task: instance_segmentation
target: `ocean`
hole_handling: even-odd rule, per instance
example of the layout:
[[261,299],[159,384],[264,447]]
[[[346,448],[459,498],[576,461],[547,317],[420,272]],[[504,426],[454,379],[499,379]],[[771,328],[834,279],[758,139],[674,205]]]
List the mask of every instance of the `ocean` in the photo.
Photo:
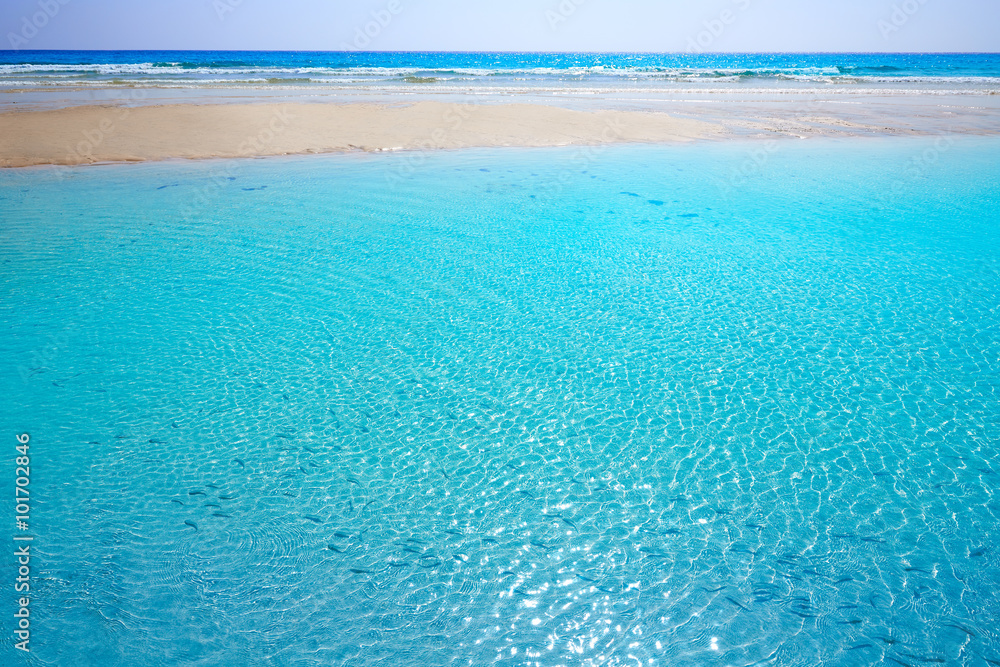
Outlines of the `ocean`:
[[534,90],[642,93],[667,90],[696,92],[817,91],[859,95],[883,92],[986,95],[1000,90],[1000,54],[726,54],[504,53],[288,52],[171,51],[22,51],[0,51],[0,90],[130,87],[175,89],[198,88],[245,90],[275,89],[461,92],[503,94],[526,88]]
[[[1000,140],[940,137],[628,146],[362,154],[0,171],[1,395],[8,455],[0,492],[14,499],[16,433],[30,435],[30,516],[31,554],[31,665],[148,665],[759,665],[998,664],[1000,606],[1000,462]],[[977,56],[855,58],[899,71],[804,76],[952,77],[993,76],[994,61]],[[149,77],[159,61],[167,76],[253,79],[239,61],[209,69],[194,55],[149,55],[115,73],[61,62],[86,77]],[[246,68],[346,70],[352,56],[275,55]],[[387,54],[381,62],[443,77],[434,55]],[[761,69],[834,68],[839,58],[776,56]],[[532,57],[564,78],[573,62],[593,69],[592,56]],[[745,70],[747,62],[712,56],[704,69]],[[489,56],[467,55],[469,69],[497,69]],[[675,56],[637,57],[671,69]],[[8,633],[0,662],[15,664]],[[5,628],[11,629],[14,593],[8,593]]]

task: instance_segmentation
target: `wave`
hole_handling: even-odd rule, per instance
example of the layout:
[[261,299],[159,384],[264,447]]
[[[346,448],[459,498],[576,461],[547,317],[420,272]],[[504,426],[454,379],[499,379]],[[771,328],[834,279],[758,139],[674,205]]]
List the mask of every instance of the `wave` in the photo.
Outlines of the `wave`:
[[270,66],[242,65],[235,61],[223,61],[207,66],[203,63],[181,62],[63,64],[0,64],[0,74],[93,73],[107,75],[150,75],[161,76],[170,74],[197,75],[335,75],[347,74],[382,77],[417,76],[466,76],[470,77],[525,76],[543,76],[647,77],[668,76],[713,78],[737,76],[747,78],[764,78],[782,76],[832,76],[865,77],[875,75],[897,78],[956,78],[961,75],[950,70],[945,73],[912,72],[893,66],[860,66],[756,68],[634,66],[630,67],[593,66],[585,67],[500,67],[488,68],[470,67],[454,68],[400,67],[391,66],[383,67],[340,65],[324,65]]
[[857,73],[878,73],[882,74],[894,72],[903,72],[903,69],[887,65],[883,65],[879,66],[837,66],[837,70],[842,74],[849,75]]
[[248,63],[230,58],[207,64],[184,59],[151,59],[147,62],[119,63],[0,63],[0,90],[37,87],[48,89],[61,87],[240,88],[265,89],[269,87],[296,86],[320,89],[388,91],[417,85],[437,91],[543,90],[652,91],[692,89],[707,92],[717,85],[730,85],[729,91],[746,92],[758,85],[773,93],[785,87],[800,90],[819,85],[831,92],[846,88],[891,90],[902,95],[902,89],[947,90],[955,94],[996,94],[1000,89],[1000,76],[968,76],[968,69],[949,69],[947,74],[920,72],[889,64],[781,63],[790,66],[729,67],[713,61],[712,66],[671,66],[646,62],[557,66],[550,64],[482,67],[374,66],[367,64],[343,65],[331,62],[320,64],[298,63],[286,65]]

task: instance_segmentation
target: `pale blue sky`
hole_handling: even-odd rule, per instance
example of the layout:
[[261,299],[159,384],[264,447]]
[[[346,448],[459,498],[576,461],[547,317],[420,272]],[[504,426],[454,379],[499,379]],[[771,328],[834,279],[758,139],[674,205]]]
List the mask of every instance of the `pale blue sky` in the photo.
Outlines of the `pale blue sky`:
[[[375,50],[684,51],[699,39],[705,51],[1000,51],[1000,3],[995,0],[305,0],[3,0],[0,9],[0,47],[11,48],[11,35],[28,38],[16,44],[22,48],[57,49],[185,49],[334,50],[364,42],[357,34],[366,27],[374,36],[364,47]],[[384,26],[369,22],[381,9]]]

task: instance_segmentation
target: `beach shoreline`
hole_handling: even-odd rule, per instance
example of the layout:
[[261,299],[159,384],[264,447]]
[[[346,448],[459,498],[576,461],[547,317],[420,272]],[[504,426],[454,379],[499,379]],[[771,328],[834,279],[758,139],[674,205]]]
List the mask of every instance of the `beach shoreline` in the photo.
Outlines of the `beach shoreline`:
[[291,102],[186,103],[129,105],[123,100],[107,104],[0,113],[0,167],[11,168],[51,165],[67,166],[111,162],[125,163],[163,160],[256,157],[361,151],[366,152],[502,147],[586,146],[619,143],[669,143],[740,138],[779,139],[784,138],[940,135],[994,135],[1000,133],[996,109],[971,106],[929,114],[922,105],[901,106],[889,100],[859,108],[821,100],[779,103],[745,102],[722,107],[703,104],[660,104],[661,110],[597,107],[585,110],[540,103],[483,103],[471,95],[459,102],[423,100],[381,103]]

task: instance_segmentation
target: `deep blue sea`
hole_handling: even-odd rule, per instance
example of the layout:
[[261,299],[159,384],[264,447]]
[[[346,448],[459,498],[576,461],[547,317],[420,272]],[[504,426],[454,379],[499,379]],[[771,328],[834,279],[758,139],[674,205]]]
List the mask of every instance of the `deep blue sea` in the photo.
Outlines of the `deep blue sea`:
[[[762,155],[755,143],[486,150],[189,162],[0,171],[0,435],[6,448],[0,493],[7,498],[2,665],[321,665],[415,667],[443,665],[741,666],[745,665],[1000,665],[1000,140],[941,138],[782,142]],[[31,535],[31,655],[14,650],[13,534]],[[15,435],[30,433],[30,530],[14,531]]]
[[860,91],[917,88],[924,92],[983,94],[1000,89],[1000,54],[755,54],[509,53],[365,52],[94,51],[0,51],[0,89],[132,86],[163,88],[201,87],[243,89],[278,87],[333,89],[365,87],[394,90],[416,86],[422,90],[508,90],[537,88],[613,90],[683,89],[708,90],[736,85],[743,89],[848,86]]

